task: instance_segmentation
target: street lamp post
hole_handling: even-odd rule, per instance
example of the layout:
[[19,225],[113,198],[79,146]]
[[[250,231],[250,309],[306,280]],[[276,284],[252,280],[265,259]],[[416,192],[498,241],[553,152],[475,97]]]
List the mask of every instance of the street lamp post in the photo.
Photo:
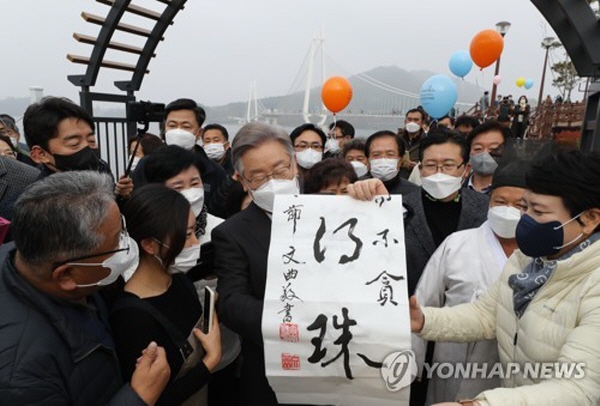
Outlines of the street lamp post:
[[[507,21],[501,21],[496,24],[496,29],[499,34],[504,38],[510,27],[511,23]],[[494,105],[495,100],[496,98],[497,86],[494,82],[492,89],[492,94],[490,102],[490,107],[491,109]],[[499,55],[495,68],[495,76],[499,75],[500,65],[500,61],[501,57]]]
[[544,87],[546,70],[547,70],[547,65],[549,50],[552,46],[554,44],[555,38],[551,37],[547,37],[542,40],[542,46],[546,49],[543,67],[542,75],[540,84],[540,88],[538,100],[538,109],[542,104],[543,91]]

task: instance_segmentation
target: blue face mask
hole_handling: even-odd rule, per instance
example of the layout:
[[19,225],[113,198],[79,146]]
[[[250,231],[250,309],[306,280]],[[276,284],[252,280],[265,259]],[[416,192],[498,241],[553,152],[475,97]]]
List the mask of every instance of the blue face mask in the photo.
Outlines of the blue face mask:
[[516,228],[516,239],[519,249],[526,255],[533,258],[549,256],[557,253],[563,248],[571,244],[580,238],[584,234],[581,233],[571,241],[565,244],[563,243],[564,237],[564,226],[580,217],[583,212],[568,221],[562,224],[558,221],[553,221],[545,223],[539,223],[527,214],[523,214]]

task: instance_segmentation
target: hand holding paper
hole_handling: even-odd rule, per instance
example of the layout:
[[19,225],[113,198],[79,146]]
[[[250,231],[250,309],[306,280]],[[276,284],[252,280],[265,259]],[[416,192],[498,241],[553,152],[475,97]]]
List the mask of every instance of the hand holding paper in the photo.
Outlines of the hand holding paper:
[[374,197],[378,195],[388,195],[389,193],[380,179],[368,179],[366,180],[358,181],[353,184],[348,185],[348,194],[355,199],[364,201],[373,200]]
[[424,316],[418,303],[416,296],[412,295],[409,300],[410,309],[410,313],[411,331],[417,333],[421,331],[424,325]]

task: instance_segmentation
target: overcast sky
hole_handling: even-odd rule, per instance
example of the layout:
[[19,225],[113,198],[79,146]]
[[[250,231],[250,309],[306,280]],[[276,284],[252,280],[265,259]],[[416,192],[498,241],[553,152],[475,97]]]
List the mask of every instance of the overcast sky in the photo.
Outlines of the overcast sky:
[[[167,102],[179,97],[190,97],[209,106],[247,100],[250,82],[255,80],[259,97],[287,94],[304,59],[315,31],[324,26],[327,54],[350,72],[357,73],[382,65],[395,65],[408,70],[426,69],[439,73],[448,73],[447,60],[455,50],[468,49],[472,37],[481,30],[493,27],[501,19],[513,24],[506,37],[501,66],[502,83],[498,93],[526,94],[537,99],[544,55],[539,43],[545,36],[556,36],[537,9],[527,0],[238,0],[189,0],[165,35],[165,40],[157,48],[157,57],[149,64],[150,73],[145,78],[138,98]],[[96,36],[100,27],[85,22],[80,16],[82,10],[105,16],[109,8],[91,0],[20,0],[3,2],[1,32],[3,56],[0,66],[0,97],[29,97],[29,86],[42,86],[46,95],[60,95],[78,100],[78,88],[67,81],[67,75],[84,73],[85,67],[66,60],[66,53],[90,56],[92,46],[77,43],[72,37],[73,32]],[[128,79],[128,74],[102,70],[95,91],[112,93],[118,91],[112,81]],[[491,88],[494,66],[481,72],[474,67],[465,80]],[[516,87],[515,80],[520,76],[533,79],[536,85],[528,91]],[[160,9],[161,2],[149,0],[133,0],[134,4]],[[549,69],[544,93],[557,94],[551,86],[551,74]],[[130,61],[130,57],[107,53],[107,59]],[[114,39],[126,42],[135,42],[135,37],[121,35]],[[328,75],[345,74],[332,66],[326,69]],[[143,25],[139,19],[129,18],[130,23]]]

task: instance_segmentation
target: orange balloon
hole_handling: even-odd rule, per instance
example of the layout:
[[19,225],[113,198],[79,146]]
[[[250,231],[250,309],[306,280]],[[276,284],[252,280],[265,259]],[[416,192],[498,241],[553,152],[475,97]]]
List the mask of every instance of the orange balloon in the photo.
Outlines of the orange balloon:
[[344,109],[351,101],[353,94],[351,85],[346,78],[338,76],[328,78],[323,85],[321,94],[323,103],[327,109],[334,113],[336,113]]
[[492,64],[497,61],[503,51],[504,41],[502,36],[496,30],[488,29],[480,32],[473,37],[470,46],[470,55],[474,63],[482,69]]

